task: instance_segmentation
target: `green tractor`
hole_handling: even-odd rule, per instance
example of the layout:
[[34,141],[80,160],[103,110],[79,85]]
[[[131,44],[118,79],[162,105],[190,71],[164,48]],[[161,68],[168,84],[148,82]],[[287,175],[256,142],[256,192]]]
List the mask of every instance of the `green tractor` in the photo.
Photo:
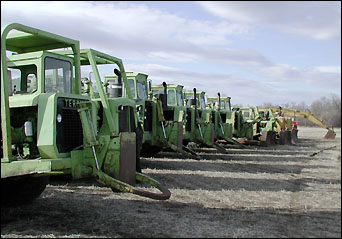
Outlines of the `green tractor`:
[[233,128],[233,137],[236,138],[239,143],[246,144],[247,142],[251,142],[254,138],[253,127],[254,123],[258,121],[259,119],[250,120],[246,119],[245,119],[246,116],[248,119],[249,114],[249,110],[248,113],[244,112],[245,116],[245,117],[244,117],[243,113],[240,109],[240,107],[232,107]]
[[153,111],[147,110],[147,114],[152,113],[153,117],[153,122],[144,121],[144,126],[149,125],[152,130],[152,141],[148,142],[149,145],[146,148],[146,152],[150,151],[152,146],[159,144],[160,151],[164,147],[183,154],[188,157],[199,160],[201,158],[194,151],[183,145],[183,124],[185,120],[185,108],[183,105],[183,85],[167,84],[163,81],[162,85],[151,85],[151,97],[150,102],[153,102],[154,106]]
[[[277,140],[277,134],[278,136],[277,129],[278,125],[277,124],[277,120],[273,113],[274,112],[270,109],[259,109],[259,107],[256,107],[257,113],[259,114],[260,118],[259,126],[259,130],[261,134],[260,139],[264,144],[268,145],[272,145],[276,144]],[[289,141],[291,142],[291,138]],[[283,135],[282,138],[284,137]]]
[[[17,23],[13,23],[2,28],[1,39],[1,122],[2,135],[1,168],[1,176],[2,204],[13,204],[29,202],[40,195],[44,190],[51,175],[70,175],[75,179],[92,178],[116,191],[130,192],[138,195],[166,201],[170,196],[170,191],[155,180],[143,174],[136,171],[136,139],[135,104],[129,98],[111,98],[106,93],[97,75],[96,80],[100,98],[93,98],[89,95],[82,94],[81,79],[81,58],[86,55],[92,67],[104,60],[107,56],[98,52],[90,51],[86,53],[80,50],[79,41],[68,38]],[[137,181],[147,182],[157,189],[162,193],[154,193],[134,187]],[[119,66],[120,70],[115,70],[116,74],[127,81],[122,62],[108,56],[115,63]],[[57,51],[68,48],[72,49],[70,54],[63,54]],[[9,34],[13,30],[18,31]]]
[[244,121],[246,122],[247,126],[247,139],[246,144],[252,143],[256,141],[262,145],[274,145],[276,141],[276,133],[275,129],[276,125],[276,121],[271,111],[263,112],[259,113],[258,107],[241,107],[233,109],[240,111]]
[[222,143],[228,143],[237,145],[241,145],[239,142],[234,139],[233,138],[234,114],[232,111],[231,105],[230,101],[231,97],[222,97],[219,92],[217,97],[208,97],[208,101],[207,108],[211,109],[213,113],[214,123],[215,135],[215,139],[216,141],[220,141]]
[[[89,77],[82,78],[82,94],[88,96],[97,104],[96,107],[101,114],[103,112],[108,115],[108,122],[116,121],[112,117],[110,112],[101,105],[108,105],[108,99],[117,103],[121,109],[113,114],[119,114],[119,132],[135,132],[136,136],[136,171],[141,173],[140,160],[140,152],[142,140],[142,132],[137,115],[135,113],[135,102],[132,98],[132,94],[128,93],[124,95],[123,93],[125,89],[129,89],[129,85],[124,83],[128,81],[121,59],[109,55],[92,49],[81,49],[81,59],[80,57],[81,67],[91,67],[91,72],[89,73]],[[118,66],[120,70],[114,69],[115,79],[108,79],[106,76],[103,83],[100,76],[100,70],[98,66],[102,66],[104,65],[111,65]],[[61,54],[70,55],[72,51],[60,51]]]
[[226,153],[226,149],[215,142],[215,124],[212,109],[207,108],[205,91],[197,92],[195,87],[192,91],[184,91],[184,100],[186,107],[186,121],[184,133],[184,143],[186,146],[189,142],[193,142],[202,146],[210,147],[215,148],[221,152]]

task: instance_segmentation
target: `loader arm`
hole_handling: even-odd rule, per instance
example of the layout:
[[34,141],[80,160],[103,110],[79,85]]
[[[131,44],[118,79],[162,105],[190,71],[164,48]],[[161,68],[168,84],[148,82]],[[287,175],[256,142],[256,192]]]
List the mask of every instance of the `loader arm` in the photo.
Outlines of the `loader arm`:
[[325,138],[329,138],[334,139],[336,135],[336,134],[333,129],[328,127],[327,125],[322,122],[324,121],[310,112],[301,111],[287,108],[283,108],[281,107],[279,108],[271,108],[273,112],[280,112],[285,115],[290,116],[296,117],[296,116],[304,118],[314,123],[319,126],[324,128],[328,130],[328,132],[325,137]]
[[260,119],[260,115],[258,115],[255,119],[248,121],[245,122],[245,124],[250,125],[252,125],[260,121],[261,117]]

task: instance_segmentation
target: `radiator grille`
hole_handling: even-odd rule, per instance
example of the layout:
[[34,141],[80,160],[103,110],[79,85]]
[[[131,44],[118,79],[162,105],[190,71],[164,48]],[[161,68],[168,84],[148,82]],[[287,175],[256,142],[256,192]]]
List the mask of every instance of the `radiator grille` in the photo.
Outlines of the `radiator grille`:
[[119,131],[122,132],[129,132],[129,109],[126,105],[121,112],[120,110],[119,113]]
[[69,109],[65,108],[67,109],[63,109],[63,130],[67,151],[71,151],[74,148],[82,144],[83,138],[83,132],[79,114],[76,109]]
[[[72,102],[75,104],[70,104],[70,99],[62,98],[58,98],[57,105],[57,115],[61,114],[62,118],[62,122],[56,122],[56,126],[57,130],[56,140],[57,146],[59,153],[66,153],[71,151],[75,148],[83,144],[83,133],[82,126],[79,114],[77,110],[75,102]],[[74,98],[73,101],[77,101]]]
[[152,107],[152,103],[148,101],[146,101],[145,104],[145,111],[146,109],[145,116],[146,118],[144,120],[144,130],[147,131],[152,131],[152,115],[153,111],[152,113],[153,108]]
[[238,114],[236,111],[234,114],[234,128],[237,130],[239,126],[239,121],[238,117],[241,117],[241,114]]
[[187,116],[186,117],[186,131],[190,132],[191,130],[191,111],[192,110],[188,109],[186,111]]
[[221,115],[222,122],[225,123],[227,119],[227,114],[223,113],[219,115]]
[[131,132],[135,131],[135,124],[134,111],[133,107],[128,106],[124,106],[123,108],[124,109],[119,111],[119,132]]

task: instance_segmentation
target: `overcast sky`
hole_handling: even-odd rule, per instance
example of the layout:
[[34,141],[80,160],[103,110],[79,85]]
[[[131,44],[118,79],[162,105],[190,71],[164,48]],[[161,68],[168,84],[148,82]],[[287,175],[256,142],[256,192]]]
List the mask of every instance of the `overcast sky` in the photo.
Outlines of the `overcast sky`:
[[102,1],[91,2],[81,1],[31,2],[1,1],[1,26],[14,22],[19,23],[79,40],[82,48],[92,48],[122,59],[127,71],[140,72],[148,75],[154,85],[165,81],[169,84],[180,84],[189,89],[196,87],[197,91],[206,91],[208,96],[216,96],[217,92],[230,97],[233,105],[261,105],[265,103],[283,104],[293,102],[309,104],[323,96],[337,95],[341,98],[341,1],[335,1],[225,1],[135,1]]

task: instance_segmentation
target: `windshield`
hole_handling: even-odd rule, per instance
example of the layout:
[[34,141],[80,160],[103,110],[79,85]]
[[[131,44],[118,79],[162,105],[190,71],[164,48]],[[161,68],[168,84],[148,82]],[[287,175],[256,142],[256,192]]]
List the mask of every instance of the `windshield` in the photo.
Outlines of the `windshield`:
[[147,97],[146,87],[145,84],[141,83],[142,82],[137,82],[137,94],[138,94],[137,98],[140,99],[146,99]]
[[175,105],[176,103],[176,101],[175,90],[168,90],[167,99],[168,106],[169,105]]
[[152,93],[155,97],[155,95],[163,94],[163,90],[154,89],[153,88]]
[[201,109],[205,109],[206,105],[206,101],[204,95],[201,95]]
[[246,119],[253,120],[254,119],[253,114],[253,112],[251,112],[248,110],[244,110],[242,111],[243,113],[243,118]]
[[249,112],[245,111],[244,113],[243,111],[243,116],[245,119],[249,119]]
[[127,79],[129,88],[130,88],[131,94],[133,98],[136,98],[135,94],[135,90],[134,81],[133,79]]
[[45,57],[45,92],[47,93],[52,92],[56,92],[71,93],[71,63],[68,61],[62,60],[49,57]]
[[182,91],[178,90],[176,93],[177,99],[177,105],[179,106],[183,106],[183,96]]
[[187,99],[193,99],[194,98],[193,95],[189,94],[186,94],[185,97]]
[[[190,103],[191,98],[192,99],[194,99],[194,95],[192,94],[187,94],[186,96],[185,94],[185,99],[187,99],[187,101],[186,101],[188,106],[192,105]],[[199,98],[198,94],[196,94],[196,100],[197,98],[196,102],[198,108],[200,105]]]
[[220,109],[221,110],[225,110],[225,102],[221,100]]
[[229,112],[231,112],[232,111],[231,106],[230,100],[228,100],[227,103],[227,109],[225,109]]

